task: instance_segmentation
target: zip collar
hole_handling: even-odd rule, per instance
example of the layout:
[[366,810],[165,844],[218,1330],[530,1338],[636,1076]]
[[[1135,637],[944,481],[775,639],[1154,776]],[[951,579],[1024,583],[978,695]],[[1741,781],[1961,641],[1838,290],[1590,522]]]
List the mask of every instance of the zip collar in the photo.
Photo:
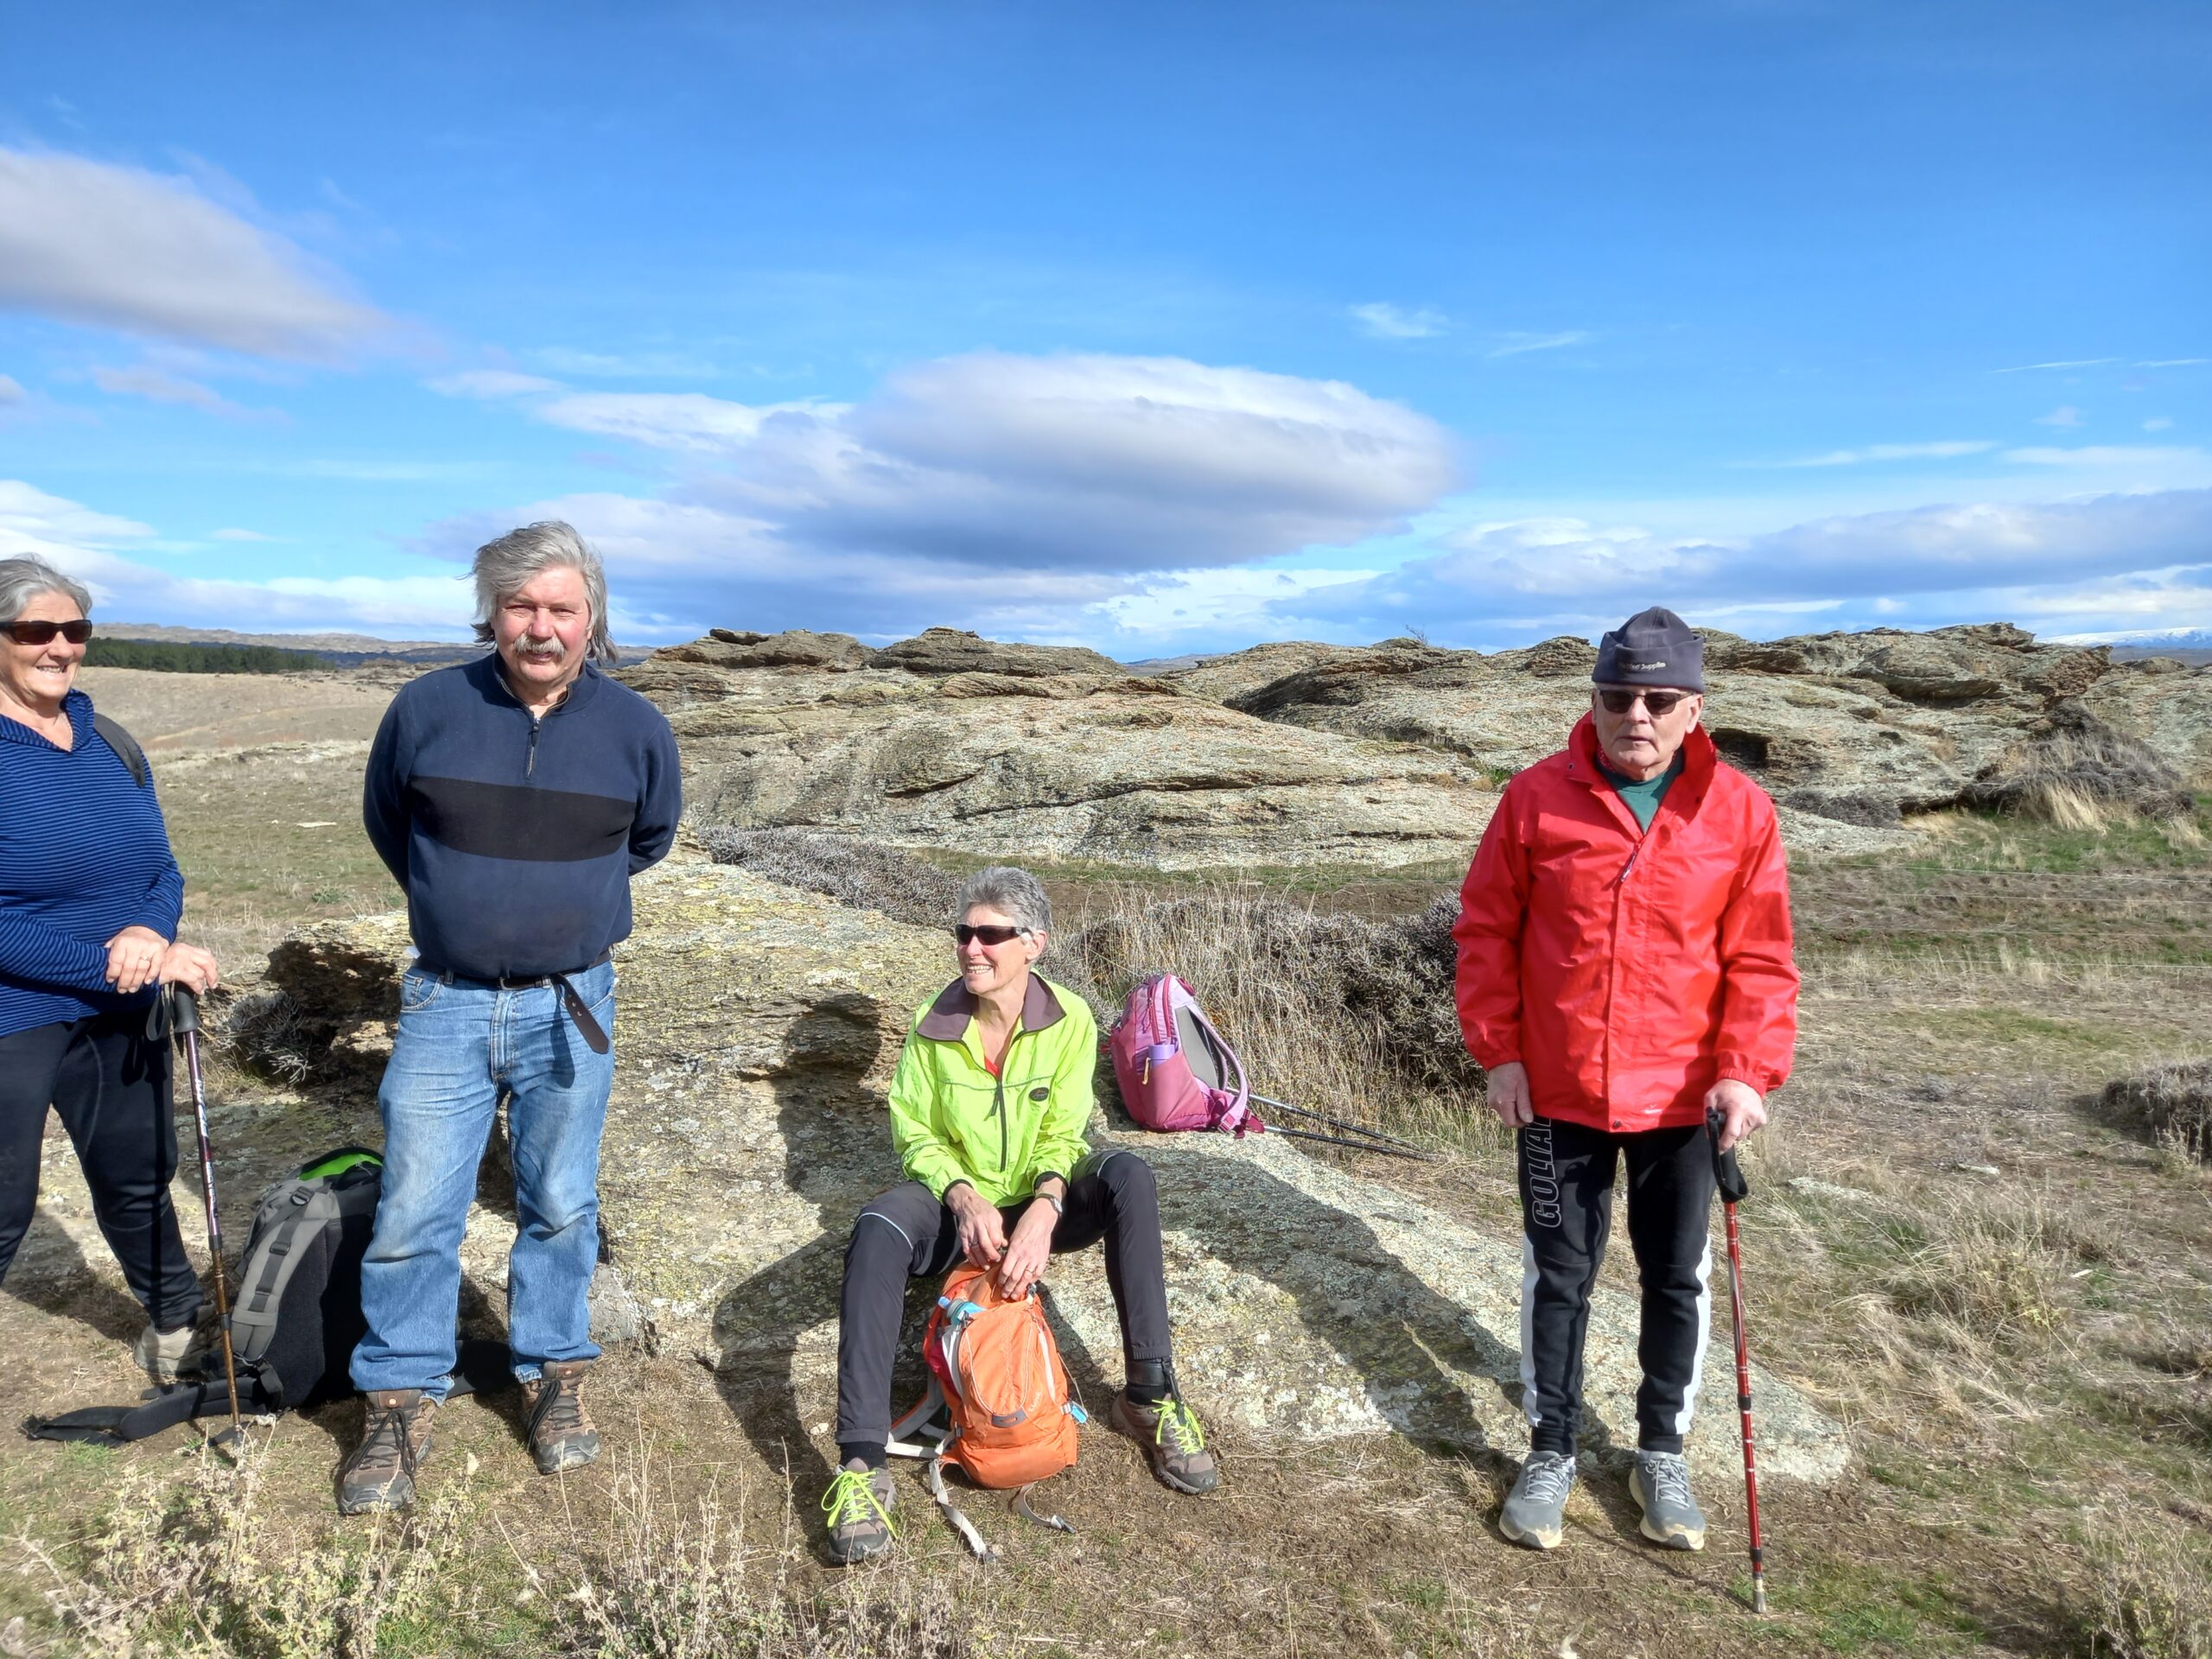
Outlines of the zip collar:
[[[961,1042],[976,1016],[978,999],[967,989],[963,981],[957,978],[940,993],[917,1027],[918,1033],[932,1040]],[[1019,1031],[1034,1033],[1049,1027],[1065,1017],[1065,1011],[1050,984],[1033,969],[1025,992]]]
[[[1719,752],[1700,721],[1687,733],[1680,751],[1683,770],[1669,787],[1659,810],[1662,816],[1674,808],[1685,817],[1694,817],[1710,788],[1719,766]],[[1605,802],[1614,817],[1638,840],[1651,833],[1638,826],[1631,811],[1606,779],[1600,763],[1593,717],[1586,712],[1572,731],[1567,751],[1567,775],[1591,790]],[[1654,817],[1654,830],[1661,820]]]
[[[515,695],[505,679],[497,650],[493,650],[463,665],[462,671],[473,685],[494,702],[502,702],[527,715],[530,711]],[[604,677],[597,664],[587,658],[578,677],[569,685],[567,695],[540,718],[549,718],[587,701],[596,692]]]

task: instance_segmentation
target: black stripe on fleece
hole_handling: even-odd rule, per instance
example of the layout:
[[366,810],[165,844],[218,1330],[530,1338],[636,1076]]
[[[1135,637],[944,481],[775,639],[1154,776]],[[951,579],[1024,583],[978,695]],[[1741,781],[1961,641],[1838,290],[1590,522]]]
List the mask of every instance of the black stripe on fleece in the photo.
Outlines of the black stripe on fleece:
[[417,824],[435,842],[460,853],[521,861],[583,861],[604,857],[626,847],[636,810],[636,802],[582,792],[419,775],[410,782],[410,808]]

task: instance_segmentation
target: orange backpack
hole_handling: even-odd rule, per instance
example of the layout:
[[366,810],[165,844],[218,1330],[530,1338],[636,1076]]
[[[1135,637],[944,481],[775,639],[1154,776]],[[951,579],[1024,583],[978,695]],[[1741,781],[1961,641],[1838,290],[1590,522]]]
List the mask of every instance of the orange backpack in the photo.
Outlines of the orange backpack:
[[965,1263],[950,1274],[930,1319],[924,1342],[925,1357],[949,1410],[952,1432],[941,1453],[958,1464],[978,1485],[1001,1490],[1023,1487],[1074,1465],[1077,1453],[1077,1426],[1087,1419],[1071,1389],[1045,1313],[1041,1285],[1018,1302],[1004,1298],[988,1269]]

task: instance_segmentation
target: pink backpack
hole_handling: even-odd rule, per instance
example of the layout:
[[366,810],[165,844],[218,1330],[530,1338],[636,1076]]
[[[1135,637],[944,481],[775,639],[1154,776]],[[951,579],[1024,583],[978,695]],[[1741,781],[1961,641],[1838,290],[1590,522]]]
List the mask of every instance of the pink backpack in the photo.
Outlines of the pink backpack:
[[1117,1082],[1127,1109],[1138,1124],[1156,1131],[1215,1129],[1240,1135],[1267,1128],[1254,1110],[1243,1064],[1204,1014],[1189,985],[1172,974],[1147,976],[1130,991],[1122,1015],[1110,1029],[1109,1041]]

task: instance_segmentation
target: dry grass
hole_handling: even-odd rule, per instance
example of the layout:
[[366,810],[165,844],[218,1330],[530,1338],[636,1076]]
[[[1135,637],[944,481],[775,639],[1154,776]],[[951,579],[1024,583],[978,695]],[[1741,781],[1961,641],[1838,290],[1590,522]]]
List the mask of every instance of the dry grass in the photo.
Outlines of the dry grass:
[[2108,1117],[2147,1133],[2159,1147],[2164,1159],[2177,1171],[2193,1164],[2212,1163],[2212,1058],[2202,1058],[2150,1067],[2133,1077],[2114,1080],[2104,1089],[2101,1106]]
[[2184,817],[2194,809],[2194,799],[2174,767],[2149,746],[2119,733],[2078,709],[2063,704],[2051,716],[2050,728],[2015,746],[1961,796],[1965,804],[1995,808],[2069,830],[2101,831],[2109,817],[2137,816],[2155,819]]
[[2092,1548],[2095,1600],[2086,1633],[2090,1653],[2102,1659],[2212,1659],[2212,1550],[2201,1537],[2156,1515],[2146,1516],[2134,1508],[2097,1517],[2098,1541]]
[[961,878],[912,854],[875,843],[815,836],[791,830],[740,830],[717,826],[699,831],[699,841],[716,862],[738,866],[787,886],[826,895],[844,905],[878,911],[910,925],[936,929],[950,925],[961,887]]

